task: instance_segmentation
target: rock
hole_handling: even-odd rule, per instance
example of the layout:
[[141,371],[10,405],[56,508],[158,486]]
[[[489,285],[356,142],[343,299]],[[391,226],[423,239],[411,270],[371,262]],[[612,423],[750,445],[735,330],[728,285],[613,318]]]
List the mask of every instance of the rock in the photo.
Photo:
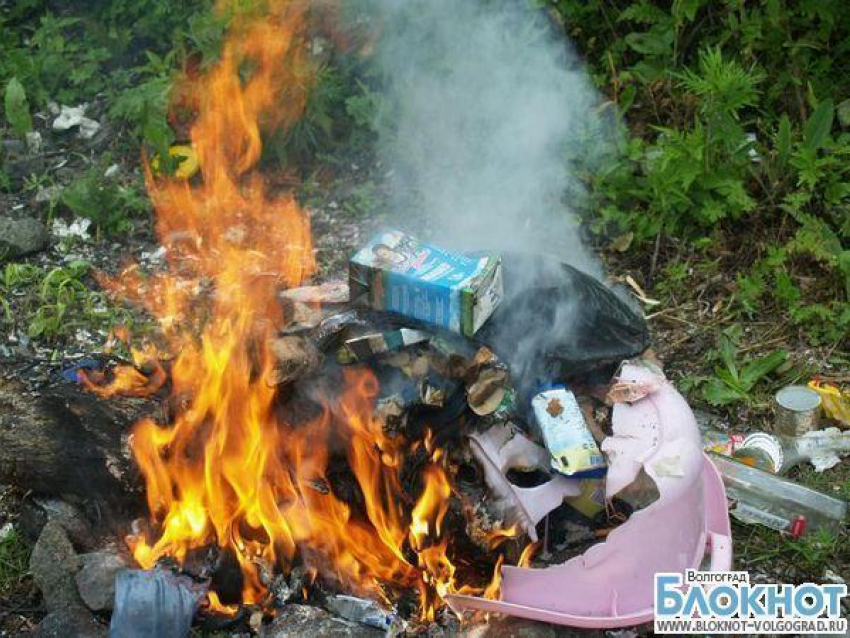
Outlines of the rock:
[[338,618],[319,608],[311,606],[289,604],[282,609],[272,623],[261,630],[260,636],[267,638],[297,638],[308,635],[312,638],[345,638],[379,636],[386,635],[382,631],[354,623]]
[[92,529],[86,517],[73,505],[60,499],[39,497],[24,500],[21,508],[19,526],[23,534],[33,541],[37,540],[47,522],[54,521],[62,527],[74,546],[89,550],[94,548],[95,537]]
[[45,606],[49,612],[64,610],[70,607],[82,605],[77,589],[74,577],[79,567],[79,559],[63,529],[57,522],[49,521],[45,526],[34,547],[30,560],[30,569],[36,584],[42,592]]
[[39,153],[32,153],[23,141],[16,139],[3,139],[0,143],[0,152],[4,170],[15,185],[22,183],[29,175],[42,173],[45,167],[44,156]]
[[81,555],[80,558],[82,565],[75,578],[79,594],[86,606],[93,611],[111,610],[113,608],[115,591],[115,578],[118,571],[128,566],[124,558],[118,554],[106,551],[102,551]]
[[0,220],[0,261],[11,258],[15,258],[24,255],[42,250],[47,246],[49,235],[44,225],[35,219],[27,218],[18,219],[2,216]]
[[43,140],[40,132],[36,131],[30,131],[25,134],[25,141],[27,150],[30,154],[35,155],[40,154],[43,149]]
[[65,609],[54,611],[47,615],[38,626],[34,634],[35,638],[66,638],[70,637],[79,638],[103,638],[107,636],[107,628],[96,621],[88,611],[78,605]]
[[64,188],[61,184],[54,184],[47,187],[41,187],[36,193],[32,201],[37,204],[53,204],[59,201]]

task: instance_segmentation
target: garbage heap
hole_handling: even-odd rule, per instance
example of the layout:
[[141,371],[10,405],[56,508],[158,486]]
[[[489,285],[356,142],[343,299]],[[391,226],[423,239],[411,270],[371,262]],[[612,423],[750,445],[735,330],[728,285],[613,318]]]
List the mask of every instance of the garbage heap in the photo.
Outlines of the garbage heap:
[[[611,434],[611,405],[638,400],[649,391],[638,384],[616,382],[621,362],[644,354],[646,366],[656,365],[648,354],[649,334],[644,319],[599,280],[555,259],[528,254],[461,255],[425,243],[395,230],[380,233],[351,259],[349,280],[281,291],[286,326],[270,346],[278,362],[268,383],[278,388],[283,411],[314,411],[318,389],[338,386],[347,369],[366,368],[378,382],[374,410],[386,436],[402,441],[408,452],[397,476],[412,509],[425,465],[441,450],[451,490],[442,522],[444,535],[450,535],[459,582],[487,582],[494,576],[494,547],[499,547],[499,563],[532,565],[559,564],[583,552],[659,496],[651,482],[638,486],[629,497],[605,499],[606,461],[601,442]],[[423,619],[416,602],[397,598],[385,614],[370,601],[342,597],[313,574],[293,573],[268,576],[266,587],[279,605],[296,600],[320,603],[341,616],[385,628],[396,617]],[[126,575],[118,579],[113,629],[164,616],[154,602],[169,578]],[[207,581],[218,605],[239,603],[240,587],[228,583],[226,559],[214,551],[185,558],[181,569]],[[316,490],[330,490],[354,510],[365,506],[345,457],[335,458],[331,449],[326,482]],[[204,597],[189,586],[184,597],[195,603],[178,606],[190,610]],[[499,592],[497,578],[489,595]]]
[[517,540],[546,541],[543,552],[549,562],[561,562],[604,537],[609,528],[626,520],[633,506],[623,502],[606,503],[604,496],[605,458],[598,446],[610,433],[610,408],[614,402],[637,400],[633,385],[612,383],[622,362],[646,352],[650,338],[643,318],[595,278],[554,259],[526,254],[458,255],[395,231],[387,231],[377,236],[351,259],[348,286],[340,283],[285,291],[281,297],[295,319],[309,315],[310,304],[319,304],[322,315],[307,321],[296,319],[279,342],[284,379],[326,366],[367,366],[376,376],[381,390],[375,407],[387,433],[449,450],[454,499],[469,539],[483,551],[490,549],[497,530],[520,530]]

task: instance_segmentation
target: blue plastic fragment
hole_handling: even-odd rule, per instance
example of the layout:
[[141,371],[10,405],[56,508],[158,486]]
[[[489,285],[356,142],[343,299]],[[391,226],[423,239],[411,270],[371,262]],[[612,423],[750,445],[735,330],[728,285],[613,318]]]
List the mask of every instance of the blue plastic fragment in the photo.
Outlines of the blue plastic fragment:
[[84,358],[73,363],[72,365],[64,367],[61,372],[63,380],[70,383],[80,383],[79,371],[97,370],[101,369],[102,365],[100,361],[90,358]]
[[119,572],[116,578],[115,603],[109,630],[109,638],[185,638],[189,633],[194,615],[208,590],[208,585],[198,583],[191,578],[160,569],[148,570],[127,569]]

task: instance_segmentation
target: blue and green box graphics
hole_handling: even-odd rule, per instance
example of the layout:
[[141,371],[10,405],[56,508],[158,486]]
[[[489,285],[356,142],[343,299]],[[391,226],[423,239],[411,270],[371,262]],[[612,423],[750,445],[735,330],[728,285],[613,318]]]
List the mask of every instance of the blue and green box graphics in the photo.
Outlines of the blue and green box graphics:
[[503,297],[501,261],[497,256],[470,257],[427,244],[399,231],[387,230],[378,234],[349,261],[349,274],[352,299],[365,295],[372,308],[397,313],[441,327],[471,337],[487,320]]

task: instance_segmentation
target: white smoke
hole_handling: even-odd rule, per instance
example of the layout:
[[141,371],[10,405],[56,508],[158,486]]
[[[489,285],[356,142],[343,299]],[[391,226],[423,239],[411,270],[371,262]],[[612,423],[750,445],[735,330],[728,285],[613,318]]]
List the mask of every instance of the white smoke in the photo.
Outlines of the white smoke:
[[547,253],[599,277],[602,270],[582,242],[573,206],[586,195],[583,183],[598,157],[610,147],[612,126],[599,115],[614,109],[600,109],[600,99],[563,32],[540,10],[523,1],[447,0],[369,1],[380,30],[373,59],[384,87],[384,111],[378,119],[379,155],[390,176],[398,226],[458,249]]

